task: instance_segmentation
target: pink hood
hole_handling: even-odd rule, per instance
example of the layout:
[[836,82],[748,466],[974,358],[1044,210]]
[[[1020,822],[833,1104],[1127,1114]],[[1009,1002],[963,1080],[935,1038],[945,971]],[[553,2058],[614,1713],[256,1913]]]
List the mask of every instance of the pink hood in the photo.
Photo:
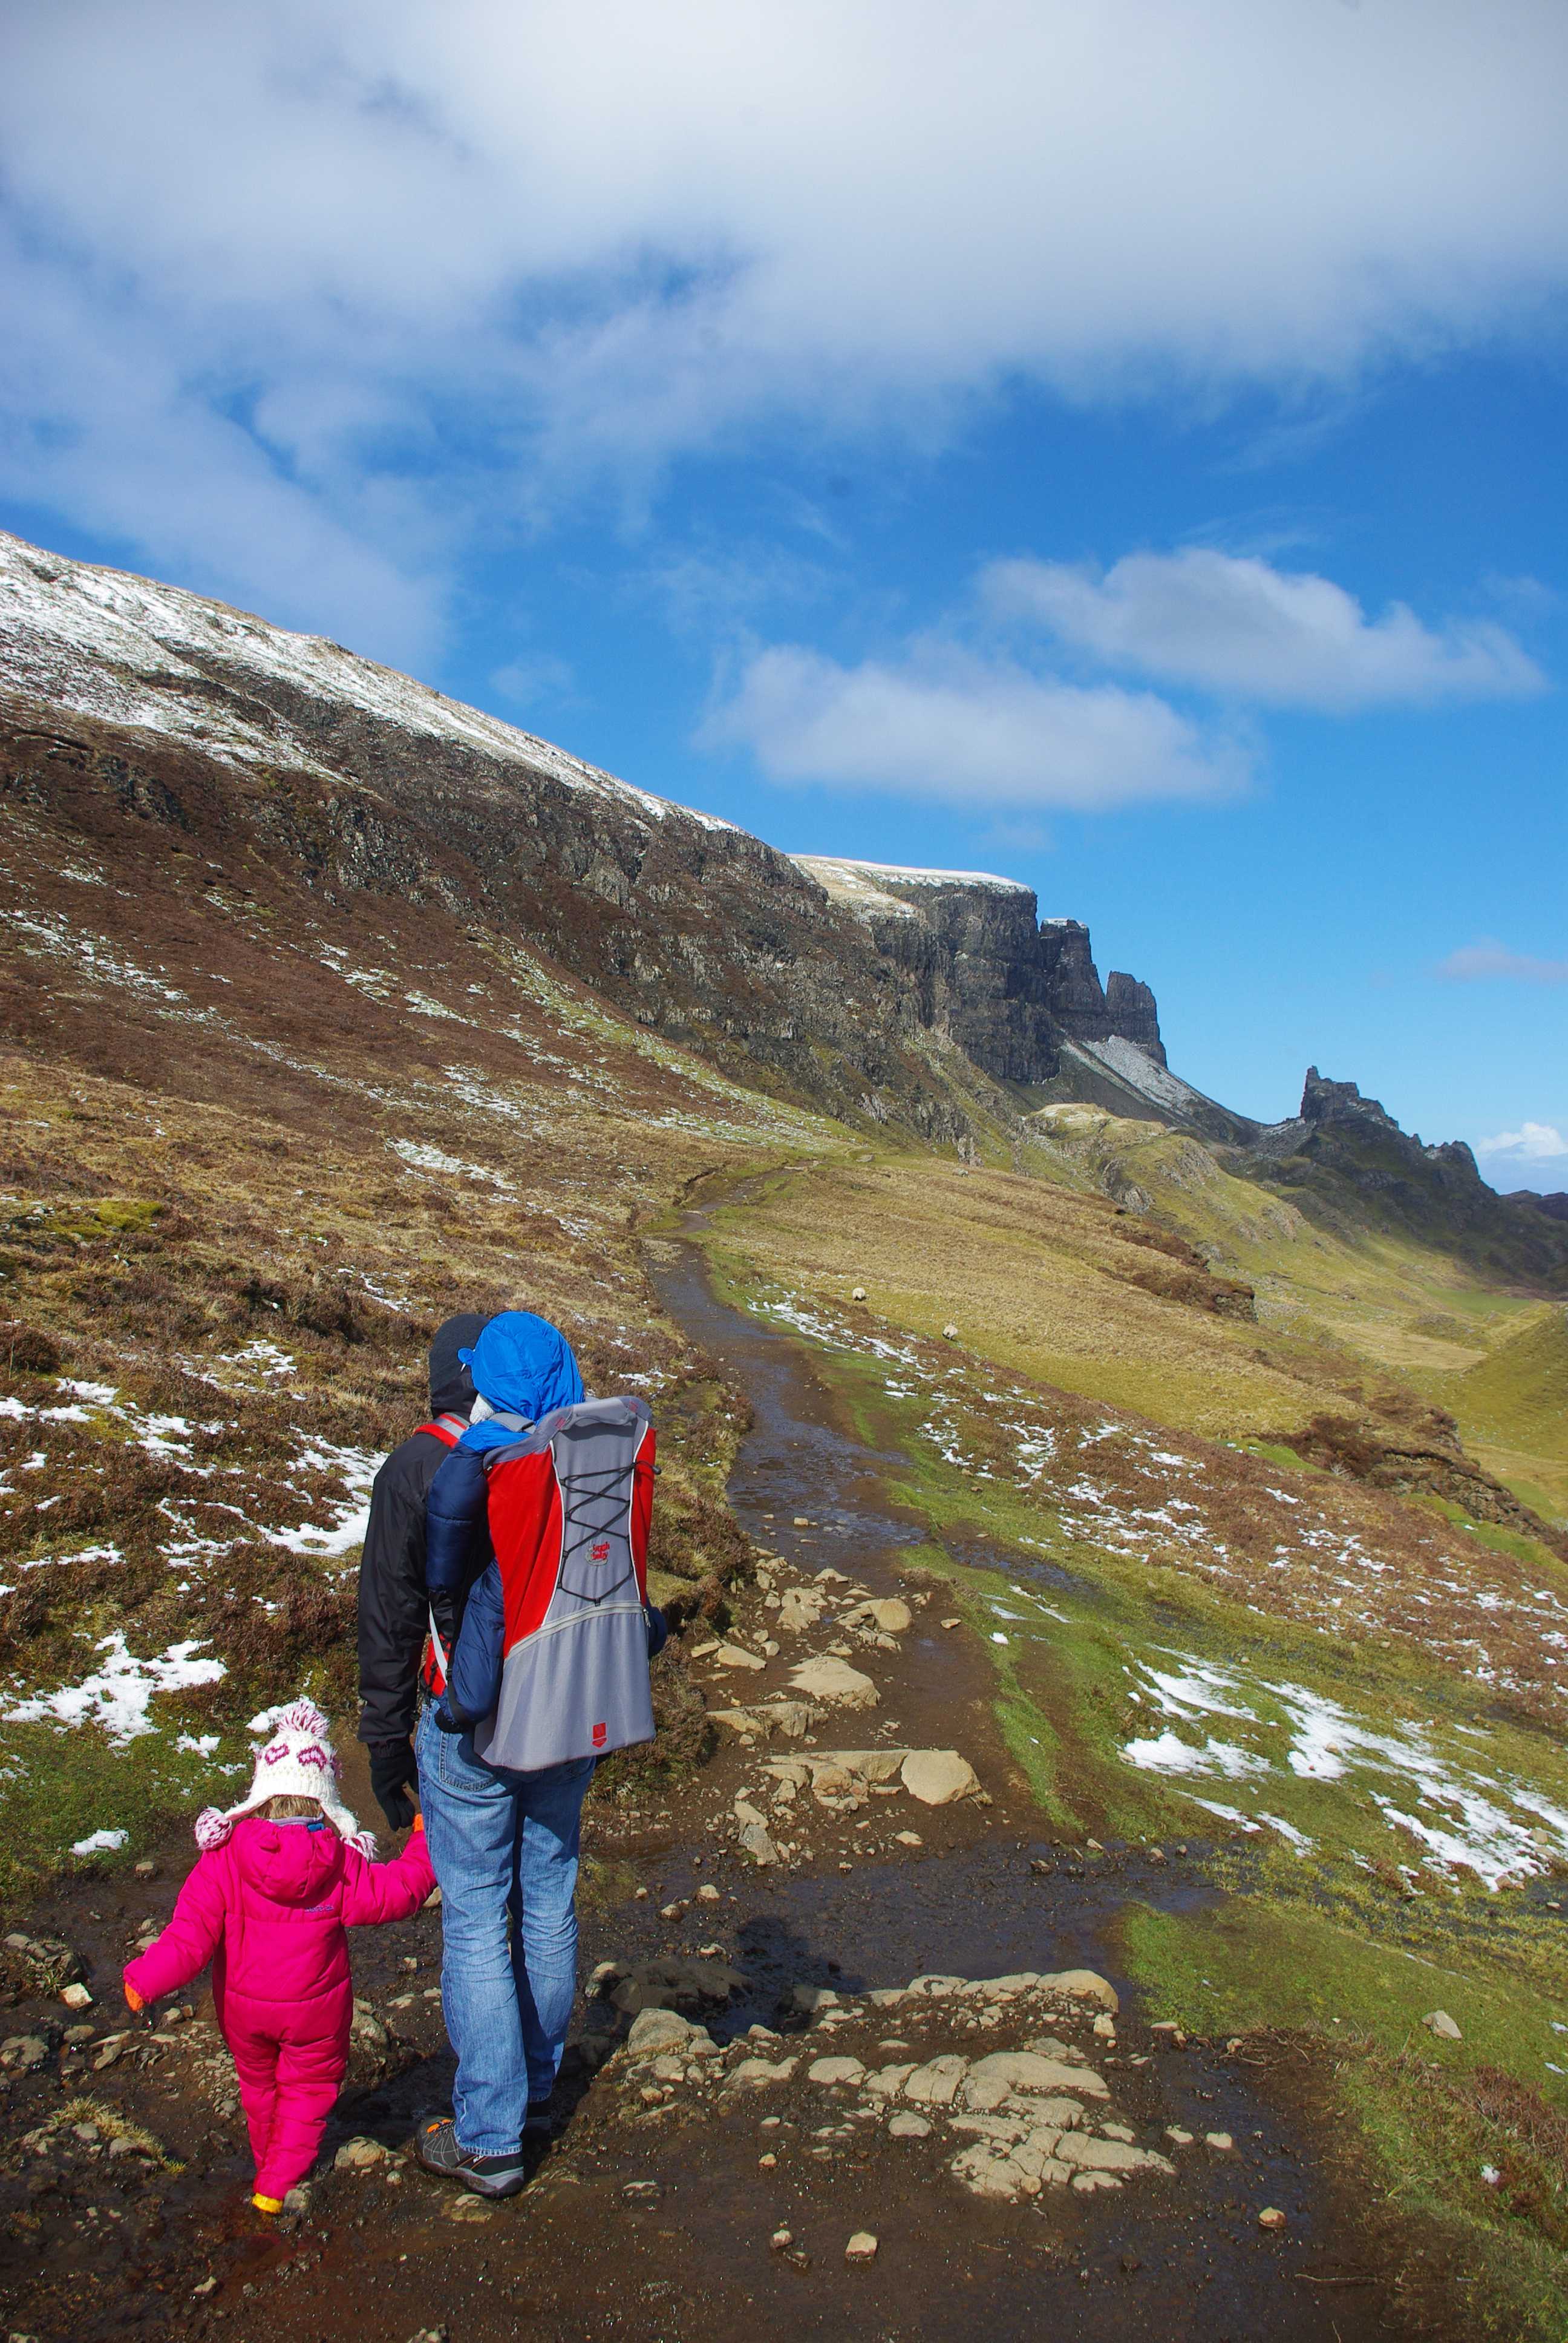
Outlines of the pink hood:
[[290,1906],[317,1905],[326,1902],[343,1875],[344,1843],[330,1824],[277,1823],[260,1817],[245,1817],[235,1825],[229,1843],[236,1869],[246,1895]]

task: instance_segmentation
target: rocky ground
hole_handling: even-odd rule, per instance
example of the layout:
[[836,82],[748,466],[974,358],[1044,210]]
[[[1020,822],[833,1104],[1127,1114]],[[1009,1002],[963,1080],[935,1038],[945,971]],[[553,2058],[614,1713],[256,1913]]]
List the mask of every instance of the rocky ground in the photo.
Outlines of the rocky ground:
[[690,1627],[683,1664],[701,1681],[721,1739],[710,1765],[668,1789],[631,1775],[589,1823],[583,1901],[585,1993],[561,2084],[556,2133],[526,2194],[494,2208],[428,2179],[408,2153],[415,2123],[448,2104],[450,2067],[438,2005],[439,1911],[357,1939],[355,2065],[317,2177],[279,2223],[254,2215],[232,2073],[203,1995],[130,2022],[116,1995],[117,1965],[167,1909],[187,1848],[136,1873],[62,1885],[7,1951],[14,2003],[4,2066],[5,2324],[44,2343],[84,2343],[125,2328],[296,2343],[342,2334],[376,2343],[611,2334],[697,2343],[745,2324],[759,2335],[1021,2335],[1351,2338],[1460,2330],[1411,2278],[1421,2248],[1372,2211],[1333,2117],[1333,2077],[1310,2044],[1265,2034],[1211,2042],[1147,2020],[1116,1961],[1116,1918],[1132,1895],[1175,1907],[1207,1894],[1187,1846],[1095,1846],[1046,1832],[995,1726],[984,1646],[910,1554],[915,1534],[881,1500],[877,1462],[846,1437],[799,1362],[769,1353],[749,1376],[759,1415],[731,1490],[762,1560],[721,1634]]

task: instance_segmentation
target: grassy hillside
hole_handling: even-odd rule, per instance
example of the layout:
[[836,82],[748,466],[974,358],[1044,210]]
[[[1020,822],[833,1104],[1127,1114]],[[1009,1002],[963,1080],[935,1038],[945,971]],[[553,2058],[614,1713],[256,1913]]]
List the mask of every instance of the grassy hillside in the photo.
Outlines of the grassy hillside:
[[1568,1520],[1568,1305],[1550,1302],[1504,1317],[1493,1340],[1479,1354],[1443,1373],[1428,1373],[1422,1384],[1456,1415],[1477,1455],[1540,1511],[1557,1521]]
[[567,1326],[598,1389],[633,1380],[658,1406],[666,1466],[657,1562],[660,1593],[697,1604],[740,1555],[721,1490],[745,1408],[658,1312],[635,1242],[636,1224],[702,1172],[836,1143],[833,1127],[744,1091],[598,1001],[541,959],[482,931],[454,938],[435,914],[385,906],[374,932],[318,898],[227,886],[131,885],[85,858],[55,873],[35,860],[21,909],[0,930],[0,992],[15,1041],[0,1065],[0,1892],[13,1896],[54,1865],[136,1847],[248,1765],[250,1717],[307,1685],[347,1724],[354,1712],[353,1583],[369,1483],[381,1453],[420,1418],[428,1334],[452,1310],[526,1304]]
[[1332,1392],[1332,1406],[1371,1421],[1399,1421],[1412,1395],[1451,1413],[1471,1455],[1550,1523],[1568,1523],[1568,1363],[1563,1305],[1543,1302],[1523,1284],[1488,1282],[1464,1255],[1383,1225],[1332,1230],[1307,1217],[1281,1191],[1238,1177],[1193,1137],[1108,1115],[1092,1107],[1056,1107],[1040,1118],[1052,1172],[1130,1202],[1188,1240],[1211,1267],[1253,1288],[1260,1339],[1274,1358],[1288,1360],[1308,1385]]

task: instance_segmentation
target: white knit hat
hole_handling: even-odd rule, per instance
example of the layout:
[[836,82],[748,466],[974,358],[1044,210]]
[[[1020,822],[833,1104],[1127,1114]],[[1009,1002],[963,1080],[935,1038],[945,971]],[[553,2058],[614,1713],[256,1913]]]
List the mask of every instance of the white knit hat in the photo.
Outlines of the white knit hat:
[[252,1786],[246,1798],[226,1811],[208,1806],[197,1817],[194,1831],[199,1847],[207,1852],[226,1841],[235,1823],[281,1795],[316,1799],[342,1838],[371,1860],[377,1845],[372,1833],[359,1830],[355,1815],[343,1805],[337,1785],[341,1765],[328,1740],[328,1719],[308,1697],[301,1697],[279,1715],[272,1735],[257,1754]]

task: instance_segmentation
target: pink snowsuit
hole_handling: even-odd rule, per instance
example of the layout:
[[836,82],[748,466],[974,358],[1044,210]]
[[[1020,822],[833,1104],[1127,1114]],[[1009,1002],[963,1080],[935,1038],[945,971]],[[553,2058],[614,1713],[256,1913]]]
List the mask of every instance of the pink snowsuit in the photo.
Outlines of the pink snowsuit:
[[280,2201],[310,2168],[347,2069],[353,2003],[346,1927],[407,1919],[436,1886],[422,1830],[415,1830],[401,1855],[382,1865],[369,1863],[328,1824],[276,1823],[254,1815],[241,1818],[223,1844],[203,1854],[186,1880],[168,1926],[125,1971],[126,1981],[146,2001],[180,1988],[211,1960],[216,2018],[235,2061],[256,2168],[256,2194]]

